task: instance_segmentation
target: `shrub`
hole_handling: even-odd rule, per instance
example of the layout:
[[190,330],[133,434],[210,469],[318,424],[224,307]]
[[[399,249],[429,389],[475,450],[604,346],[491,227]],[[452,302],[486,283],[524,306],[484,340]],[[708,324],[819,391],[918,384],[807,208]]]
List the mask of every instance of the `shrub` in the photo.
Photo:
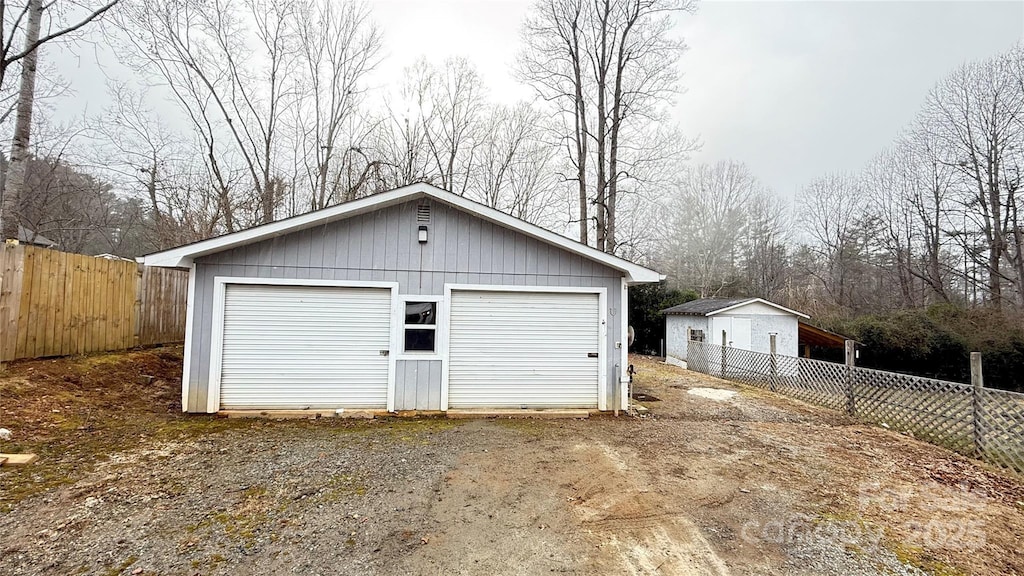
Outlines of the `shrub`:
[[629,323],[634,328],[635,338],[629,351],[644,354],[659,354],[661,341],[665,334],[665,322],[661,310],[699,298],[699,294],[692,290],[683,291],[676,289],[669,290],[663,282],[656,284],[643,284],[629,287]]
[[969,354],[974,350],[982,353],[986,386],[1024,392],[1024,326],[1010,314],[987,309],[964,309],[947,303],[926,308],[896,311],[891,313],[829,319],[824,322],[826,328],[848,335],[861,343],[859,365],[874,368],[961,382],[970,381]]

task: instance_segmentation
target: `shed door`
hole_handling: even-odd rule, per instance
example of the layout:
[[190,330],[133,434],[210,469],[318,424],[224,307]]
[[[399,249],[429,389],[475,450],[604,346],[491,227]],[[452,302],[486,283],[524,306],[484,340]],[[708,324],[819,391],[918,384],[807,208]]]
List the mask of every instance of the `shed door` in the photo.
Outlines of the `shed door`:
[[391,290],[385,289],[227,284],[225,288],[220,394],[222,409],[328,409],[343,408],[386,409],[388,391],[391,301]]
[[600,327],[599,298],[596,294],[470,291],[452,291],[450,305],[448,404],[450,408],[598,408],[600,362],[604,361],[605,351],[600,350]]
[[730,347],[746,350],[751,350],[751,320],[748,318],[744,318],[724,316],[715,316],[713,319],[713,337],[710,341],[712,344],[721,345],[721,335],[723,330],[727,332],[727,342]]
[[733,341],[733,346],[738,349],[751,350],[751,320],[748,318],[737,318],[732,318],[732,331],[730,335]]

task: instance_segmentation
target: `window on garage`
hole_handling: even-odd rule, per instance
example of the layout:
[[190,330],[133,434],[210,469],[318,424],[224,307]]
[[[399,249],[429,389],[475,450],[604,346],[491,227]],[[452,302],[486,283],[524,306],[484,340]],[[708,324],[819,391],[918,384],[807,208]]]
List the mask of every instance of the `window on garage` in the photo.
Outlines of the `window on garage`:
[[404,335],[404,352],[435,352],[437,343],[437,312],[438,302],[430,301],[406,301],[405,306]]

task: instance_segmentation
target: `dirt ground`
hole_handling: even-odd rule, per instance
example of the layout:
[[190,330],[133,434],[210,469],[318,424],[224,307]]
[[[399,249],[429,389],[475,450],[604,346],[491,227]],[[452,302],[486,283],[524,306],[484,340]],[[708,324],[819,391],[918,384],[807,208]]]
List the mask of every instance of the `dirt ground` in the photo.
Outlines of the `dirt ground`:
[[[179,414],[180,349],[169,349],[15,364],[0,379],[0,425],[14,433],[0,451],[38,451],[41,461],[24,468],[0,468],[0,574],[696,574],[830,574],[1024,574],[1018,534],[1024,533],[1024,488],[1019,480],[930,445],[821,410],[638,357],[636,391],[647,396],[648,417],[600,416],[585,420],[239,420]],[[688,393],[695,387],[740,390],[732,399],[714,400]]]

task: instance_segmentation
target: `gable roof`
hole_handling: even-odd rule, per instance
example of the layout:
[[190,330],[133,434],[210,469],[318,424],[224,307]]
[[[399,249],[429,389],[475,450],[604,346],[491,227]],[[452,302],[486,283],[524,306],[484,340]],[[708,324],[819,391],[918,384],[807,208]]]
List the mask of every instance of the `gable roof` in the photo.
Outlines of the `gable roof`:
[[49,248],[57,246],[57,243],[50,239],[38,233],[19,224],[17,227],[17,239],[20,243]]
[[697,315],[702,316],[707,315],[723,308],[748,301],[750,299],[732,299],[706,298],[694,300],[662,310],[662,313],[667,314]]
[[597,262],[624,273],[629,283],[657,282],[666,278],[658,272],[596,249],[466,198],[425,183],[418,183],[316,211],[144,256],[138,260],[148,266],[179,268],[190,267],[194,259],[266,239],[341,220],[424,197],[438,201],[504,227],[516,230],[528,236]]
[[760,298],[735,298],[731,299],[717,298],[706,298],[692,301],[662,310],[662,314],[674,314],[704,316],[711,316],[725,312],[753,303],[760,303],[803,318],[810,318],[807,315]]

